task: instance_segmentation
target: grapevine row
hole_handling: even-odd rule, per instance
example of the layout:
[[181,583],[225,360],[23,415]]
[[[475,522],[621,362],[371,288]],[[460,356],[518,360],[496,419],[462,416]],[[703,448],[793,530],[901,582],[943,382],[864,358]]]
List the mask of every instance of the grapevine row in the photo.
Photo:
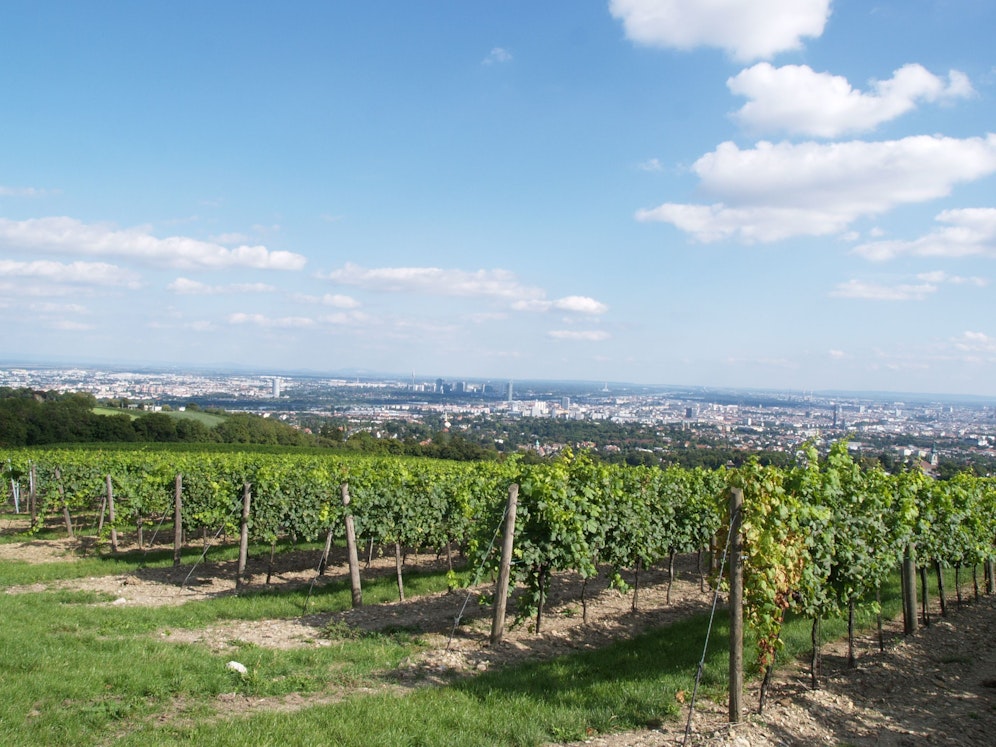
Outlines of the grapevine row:
[[758,643],[760,667],[769,667],[778,651],[781,622],[788,608],[818,620],[848,612],[875,598],[883,583],[911,551],[920,567],[990,568],[996,553],[996,482],[964,474],[946,482],[934,481],[916,471],[893,476],[879,469],[861,470],[841,441],[822,459],[812,447],[803,452],[799,465],[788,469],[761,466],[754,461],[735,471],[602,465],[585,454],[567,454],[553,463],[527,465],[513,459],[501,464],[333,456],[68,450],[16,450],[2,455],[7,483],[27,484],[30,475],[43,512],[77,513],[100,505],[110,475],[117,504],[116,528],[149,526],[171,515],[176,475],[182,475],[183,530],[237,533],[244,485],[250,485],[254,502],[248,530],[256,542],[273,543],[284,536],[317,541],[330,530],[341,538],[344,514],[339,488],[348,484],[357,536],[373,544],[461,550],[496,567],[497,557],[482,558],[500,524],[509,485],[520,485],[513,580],[522,588],[520,615],[537,614],[537,627],[553,573],[574,571],[587,581],[605,568],[613,584],[625,590],[624,572],[638,586],[639,570],[672,562],[677,553],[703,552],[721,541],[729,521],[726,494],[730,486],[742,489],[746,620]]

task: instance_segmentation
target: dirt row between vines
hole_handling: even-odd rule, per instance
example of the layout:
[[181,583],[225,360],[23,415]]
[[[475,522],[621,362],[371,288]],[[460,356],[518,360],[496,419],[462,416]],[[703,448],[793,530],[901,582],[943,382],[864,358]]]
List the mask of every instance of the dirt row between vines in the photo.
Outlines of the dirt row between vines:
[[[812,691],[805,667],[793,663],[781,668],[773,680],[764,714],[757,714],[757,683],[749,683],[743,722],[730,726],[725,705],[699,699],[688,745],[923,745],[927,744],[992,745],[996,737],[996,599],[985,597],[957,609],[952,600],[945,619],[934,614],[932,625],[904,640],[895,622],[886,629],[889,642],[883,654],[872,637],[860,639],[858,667],[848,669],[842,643],[826,646],[821,690]],[[194,630],[161,630],[158,635],[171,641],[200,643],[218,652],[233,652],[246,643],[276,648],[337,645],[324,634],[331,623],[367,631],[404,630],[419,635],[428,648],[406,662],[377,688],[401,689],[443,683],[492,668],[598,647],[708,609],[713,597],[701,589],[695,556],[682,557],[667,605],[667,574],[658,570],[643,572],[640,581],[640,611],[631,611],[632,597],[607,588],[603,578],[589,584],[589,623],[582,624],[579,577],[567,575],[555,578],[540,635],[527,624],[508,630],[501,645],[489,646],[490,609],[479,604],[479,596],[490,588],[431,595],[332,614],[311,614],[293,619],[230,622]],[[106,593],[120,606],[170,605],[234,594],[234,562],[210,562],[194,567],[144,569],[131,573],[12,588],[7,593],[63,588]],[[335,553],[324,577],[316,577],[317,552],[287,552],[276,557],[270,588],[314,587],[317,595],[324,584],[346,578],[347,568],[341,550]],[[276,699],[231,695],[219,697],[214,705],[220,717],[270,710],[291,710],[336,700],[347,693],[330,692]],[[656,747],[683,743],[688,704],[684,704],[680,721],[655,729],[594,738],[583,743],[595,747]],[[80,544],[66,540],[0,544],[0,557],[34,562],[71,561],[80,550]],[[267,558],[251,558],[249,591],[266,590]],[[445,568],[445,557],[410,555],[406,569]],[[374,557],[363,577],[394,573],[394,557]],[[163,718],[182,719],[186,707],[180,702]],[[453,622],[466,604],[459,628]]]

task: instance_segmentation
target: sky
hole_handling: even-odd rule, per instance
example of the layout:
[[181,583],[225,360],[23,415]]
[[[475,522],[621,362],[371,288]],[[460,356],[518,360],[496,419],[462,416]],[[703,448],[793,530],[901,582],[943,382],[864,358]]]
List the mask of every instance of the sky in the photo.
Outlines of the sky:
[[866,390],[996,396],[996,52],[996,4],[989,0],[454,0],[337,2],[177,1],[159,3],[6,0],[0,15],[0,360],[326,372],[365,370],[425,378],[602,380],[640,384],[806,390]]

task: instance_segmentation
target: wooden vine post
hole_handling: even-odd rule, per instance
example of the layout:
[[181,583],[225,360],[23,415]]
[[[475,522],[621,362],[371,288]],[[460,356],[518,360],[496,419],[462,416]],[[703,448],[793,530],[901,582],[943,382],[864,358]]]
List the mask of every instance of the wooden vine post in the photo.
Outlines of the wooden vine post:
[[118,540],[115,523],[116,519],[114,499],[111,474],[106,474],[106,496],[108,507],[108,517],[110,525],[110,544],[112,552],[118,553]]
[[349,508],[350,500],[348,484],[344,483],[341,487],[341,497],[344,508],[347,549],[352,597],[352,608],[362,607],[362,592],[354,523],[353,517]]
[[243,486],[243,491],[242,512],[240,524],[240,544],[238,566],[236,580],[236,590],[240,589],[243,585],[247,562],[248,548],[248,526],[251,504],[251,483],[245,482]]
[[67,501],[65,495],[65,490],[63,485],[59,468],[55,468],[54,475],[57,482],[57,487],[60,498],[63,505],[63,516],[68,538],[73,539],[75,538],[71,517]]
[[915,547],[911,542],[906,548],[902,563],[902,582],[903,600],[904,634],[908,636],[916,633],[918,625],[917,620],[917,601],[915,555]]
[[31,461],[29,471],[29,497],[28,495],[30,518],[30,525],[32,529],[37,525],[37,503],[36,476],[35,465]]
[[174,503],[174,547],[173,566],[178,567],[181,562],[182,536],[182,474],[177,474],[175,480]]
[[743,502],[743,491],[739,488],[732,488],[730,494],[731,531],[730,544],[730,583],[729,606],[730,626],[729,695],[729,723],[739,723],[742,715],[742,699],[744,679],[743,664],[743,564],[741,531]]
[[517,506],[519,484],[511,484],[509,488],[500,567],[494,598],[494,609],[490,641],[493,646],[499,643],[503,639],[507,599],[510,577]]

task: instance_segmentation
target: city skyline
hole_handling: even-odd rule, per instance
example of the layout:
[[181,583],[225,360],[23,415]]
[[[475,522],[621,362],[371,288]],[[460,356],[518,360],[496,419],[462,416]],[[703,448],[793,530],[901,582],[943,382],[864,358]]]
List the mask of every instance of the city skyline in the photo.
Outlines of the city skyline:
[[0,33],[5,148],[0,160],[0,319],[4,360],[293,371],[423,372],[459,379],[597,381],[749,389],[996,395],[996,341],[991,265],[996,254],[996,105],[988,31],[996,26],[996,7],[983,0],[904,2],[613,0],[593,3],[415,4],[219,3],[158,6],[13,3]]

